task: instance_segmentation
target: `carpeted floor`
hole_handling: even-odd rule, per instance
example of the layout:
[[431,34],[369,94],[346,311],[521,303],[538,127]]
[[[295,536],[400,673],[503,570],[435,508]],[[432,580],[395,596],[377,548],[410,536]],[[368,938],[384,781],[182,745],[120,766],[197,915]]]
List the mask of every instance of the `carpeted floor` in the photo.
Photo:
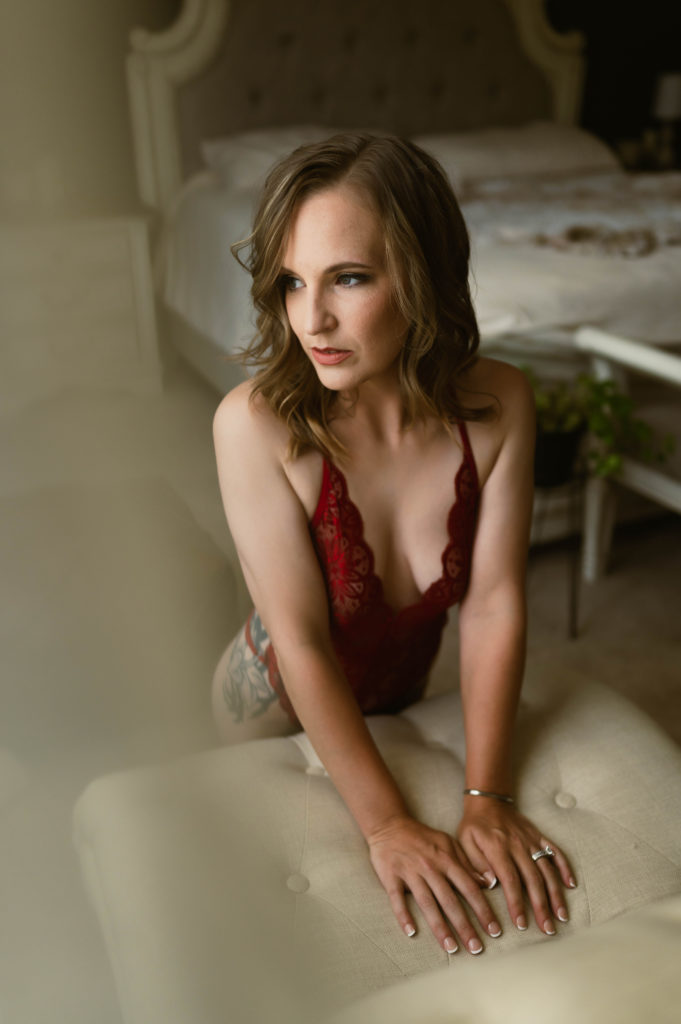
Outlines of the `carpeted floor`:
[[544,653],[613,687],[643,708],[681,745],[681,518],[671,515],[644,524],[624,526],[617,531],[608,574],[596,584],[581,586],[578,636],[573,640],[567,639],[566,580],[561,578],[567,571],[568,554],[559,548],[531,554],[528,588],[530,615],[528,659]]
[[[0,844],[0,1018],[18,1024],[47,1020],[54,1024],[115,1024],[118,1020],[113,983],[94,918],[85,900],[70,840],[71,807],[92,778],[115,769],[181,756],[214,744],[208,698],[211,674],[220,651],[247,609],[247,595],[230,570],[231,546],[221,510],[214,467],[210,426],[219,396],[190,372],[176,367],[163,394],[143,398],[120,392],[65,392],[15,408],[3,418],[0,439],[0,546],[3,658],[0,730],[0,806],[3,816]],[[569,665],[621,691],[645,709],[681,743],[681,519],[671,516],[617,531],[610,573],[602,582],[581,588],[578,638],[567,638],[567,602],[570,544],[557,544],[531,551],[528,581],[530,616],[528,660]],[[451,624],[432,688],[448,686],[455,680],[456,630]]]

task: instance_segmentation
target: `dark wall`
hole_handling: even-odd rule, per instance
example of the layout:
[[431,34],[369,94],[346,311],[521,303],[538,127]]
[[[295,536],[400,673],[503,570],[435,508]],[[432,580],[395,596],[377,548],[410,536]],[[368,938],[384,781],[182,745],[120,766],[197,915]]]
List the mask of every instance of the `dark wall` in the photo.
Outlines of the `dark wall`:
[[547,16],[557,30],[579,29],[587,39],[586,49],[587,71],[582,117],[583,126],[608,141],[639,137],[644,129],[653,123],[651,111],[657,74],[667,71],[681,71],[681,3],[677,0],[649,0],[627,3],[622,0],[545,0]]

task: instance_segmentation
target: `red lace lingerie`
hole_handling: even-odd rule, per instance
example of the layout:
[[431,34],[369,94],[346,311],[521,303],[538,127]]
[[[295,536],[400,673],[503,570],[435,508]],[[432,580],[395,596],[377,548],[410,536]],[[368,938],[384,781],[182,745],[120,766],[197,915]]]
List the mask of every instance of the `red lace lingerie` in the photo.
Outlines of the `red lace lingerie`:
[[[345,478],[339,469],[325,459],[320,497],[309,527],[327,585],[331,615],[331,633],[336,654],[364,714],[395,713],[421,697],[427,683],[428,673],[437,654],[449,608],[462,599],[468,582],[477,511],[479,487],[476,467],[464,422],[459,425],[465,455],[454,482],[454,501],[448,516],[449,540],[442,555],[442,576],[428,587],[417,602],[395,612],[385,601],[381,579],[375,574],[373,553],[364,538],[361,514],[350,498]],[[270,643],[257,652],[266,664],[269,681],[293,722],[296,716],[281,679]],[[246,629],[247,638],[250,634],[250,619]]]

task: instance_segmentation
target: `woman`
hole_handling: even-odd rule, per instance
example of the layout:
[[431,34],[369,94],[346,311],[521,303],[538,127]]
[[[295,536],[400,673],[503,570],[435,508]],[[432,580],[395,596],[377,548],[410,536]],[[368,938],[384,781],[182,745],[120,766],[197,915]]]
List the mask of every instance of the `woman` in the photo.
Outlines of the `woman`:
[[[248,246],[259,333],[248,354],[258,373],[224,397],[215,415],[214,430],[221,493],[245,577],[256,611],[219,661],[213,688],[214,713],[226,743],[304,728],[368,844],[370,859],[406,936],[417,930],[404,895],[410,891],[442,948],[452,954],[461,942],[474,955],[483,949],[469,912],[491,937],[502,933],[481,887],[501,882],[514,925],[526,929],[525,892],[542,932],[554,935],[555,919],[568,920],[563,887],[575,885],[566,859],[512,804],[511,737],[524,663],[525,631],[524,571],[531,514],[534,405],[525,377],[513,367],[476,356],[479,338],[468,289],[469,241],[461,213],[441,167],[417,146],[398,138],[348,134],[297,150],[270,171]],[[455,838],[414,819],[370,736],[362,714],[394,712],[422,696],[449,607],[460,601],[460,678],[467,744],[465,809]]]

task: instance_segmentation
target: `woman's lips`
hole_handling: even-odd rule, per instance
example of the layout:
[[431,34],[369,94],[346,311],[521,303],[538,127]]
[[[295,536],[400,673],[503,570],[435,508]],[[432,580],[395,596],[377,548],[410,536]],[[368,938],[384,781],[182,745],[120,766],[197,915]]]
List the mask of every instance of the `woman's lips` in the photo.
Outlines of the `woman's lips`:
[[322,349],[313,347],[311,350],[313,357],[317,362],[323,365],[335,365],[343,361],[352,354],[350,350],[343,350],[331,348],[331,347]]

